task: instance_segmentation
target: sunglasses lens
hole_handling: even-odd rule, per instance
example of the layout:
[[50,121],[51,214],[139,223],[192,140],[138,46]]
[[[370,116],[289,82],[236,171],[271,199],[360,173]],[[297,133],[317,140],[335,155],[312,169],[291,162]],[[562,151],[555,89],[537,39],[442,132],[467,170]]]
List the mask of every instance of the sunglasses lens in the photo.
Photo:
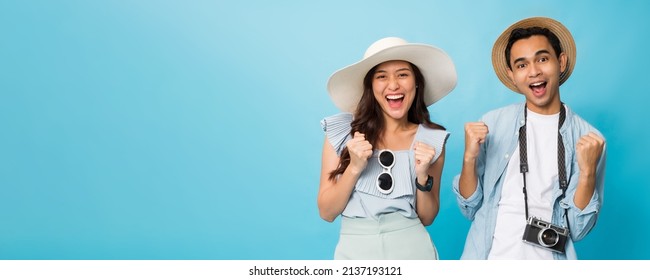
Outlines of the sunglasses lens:
[[391,189],[393,182],[392,176],[390,174],[386,173],[382,173],[378,178],[378,184],[381,189],[386,191]]
[[392,165],[394,161],[394,157],[392,153],[390,152],[384,151],[379,154],[379,161],[384,167],[388,167]]

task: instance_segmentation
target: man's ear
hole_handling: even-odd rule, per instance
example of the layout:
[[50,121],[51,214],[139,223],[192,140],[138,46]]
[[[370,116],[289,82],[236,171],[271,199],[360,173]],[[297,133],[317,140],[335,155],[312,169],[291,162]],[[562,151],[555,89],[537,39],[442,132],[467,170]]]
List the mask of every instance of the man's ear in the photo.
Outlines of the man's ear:
[[564,73],[566,69],[567,65],[567,61],[568,59],[566,54],[564,53],[566,52],[562,52],[559,57],[560,67],[560,73]]

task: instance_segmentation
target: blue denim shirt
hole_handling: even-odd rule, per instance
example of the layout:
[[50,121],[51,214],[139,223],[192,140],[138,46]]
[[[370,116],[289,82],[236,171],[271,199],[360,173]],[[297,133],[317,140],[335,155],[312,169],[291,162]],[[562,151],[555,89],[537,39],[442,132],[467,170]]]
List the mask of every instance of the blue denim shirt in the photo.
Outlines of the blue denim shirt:
[[[453,180],[453,190],[457,197],[458,204],[463,215],[472,221],[461,259],[487,259],[491,249],[495,228],[499,202],[506,168],[510,157],[518,145],[518,136],[519,128],[525,123],[524,116],[524,103],[504,107],[487,113],[480,119],[488,126],[489,132],[485,142],[481,145],[481,149],[476,166],[478,181],[476,190],[467,200],[460,195],[459,188],[459,174]],[[553,253],[555,259],[577,259],[576,253],[573,242],[581,240],[591,231],[597,220],[603,197],[604,178],[606,157],[605,147],[598,164],[594,193],[588,205],[582,210],[576,207],[574,203],[574,197],[578,183],[579,169],[575,152],[575,145],[581,136],[593,132],[602,137],[602,134],[572,111],[566,106],[566,119],[560,131],[565,147],[565,157],[566,168],[569,184],[565,197],[560,199],[562,193],[557,180],[553,185],[553,204],[552,223],[566,227],[565,209],[568,209],[568,218],[570,227],[570,237],[567,241],[566,254]],[[523,235],[512,237],[521,239]]]

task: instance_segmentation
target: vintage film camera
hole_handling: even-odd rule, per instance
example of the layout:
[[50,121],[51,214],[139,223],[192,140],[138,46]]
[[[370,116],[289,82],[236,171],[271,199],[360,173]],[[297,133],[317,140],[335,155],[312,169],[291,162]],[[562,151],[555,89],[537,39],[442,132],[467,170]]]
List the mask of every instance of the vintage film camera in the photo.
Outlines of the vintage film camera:
[[569,232],[569,230],[560,226],[554,225],[532,216],[528,218],[523,237],[524,242],[560,253],[565,254],[565,246]]

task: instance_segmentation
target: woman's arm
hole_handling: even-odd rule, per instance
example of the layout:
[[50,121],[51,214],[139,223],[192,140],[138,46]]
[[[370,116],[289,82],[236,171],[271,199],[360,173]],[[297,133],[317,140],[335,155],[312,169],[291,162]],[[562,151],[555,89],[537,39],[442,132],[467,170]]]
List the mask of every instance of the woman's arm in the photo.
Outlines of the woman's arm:
[[444,159],[445,153],[444,148],[436,161],[428,167],[425,177],[418,175],[417,178],[418,183],[423,186],[426,184],[427,175],[433,177],[433,185],[430,192],[424,192],[416,189],[416,211],[423,225],[427,226],[432,224],[439,211],[440,201],[439,202],[440,184],[441,175],[444,165]]
[[338,176],[333,180],[329,180],[329,174],[339,166],[340,159],[332,145],[325,139],[323,149],[320,184],[317,202],[321,218],[329,222],[334,221],[336,217],[342,213],[346,206],[356,183],[361,173],[365,168],[367,164],[367,160],[372,154],[372,145],[366,140],[363,134],[355,132],[353,139],[349,140],[346,145],[350,155],[350,163],[344,172]]

